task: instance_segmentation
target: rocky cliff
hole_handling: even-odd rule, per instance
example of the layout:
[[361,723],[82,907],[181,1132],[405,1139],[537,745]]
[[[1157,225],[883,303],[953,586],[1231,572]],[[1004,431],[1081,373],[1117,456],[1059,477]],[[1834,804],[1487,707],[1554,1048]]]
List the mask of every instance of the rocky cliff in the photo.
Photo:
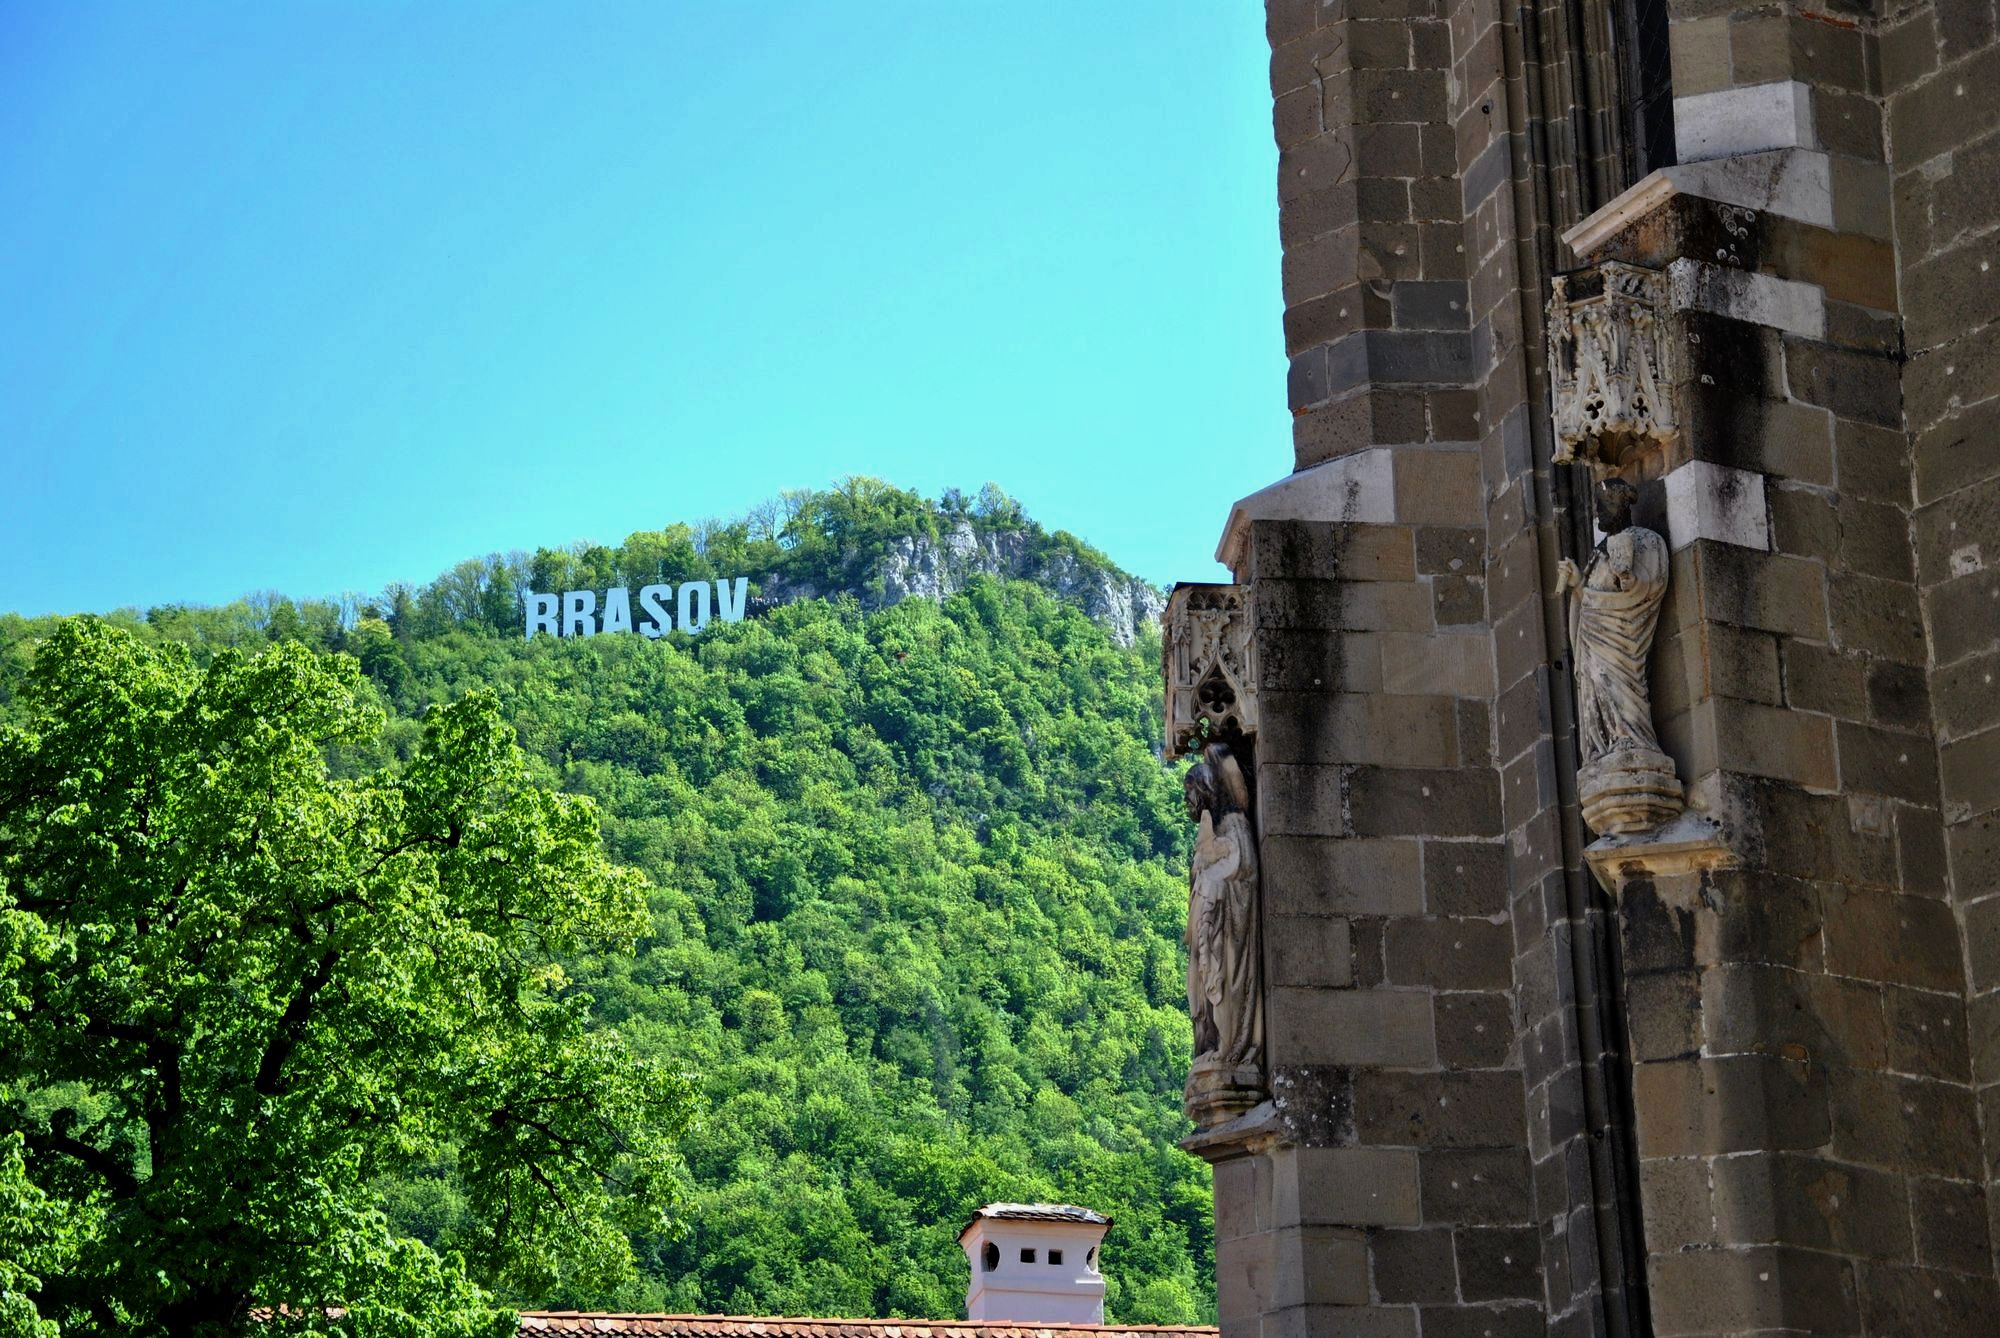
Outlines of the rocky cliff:
[[[853,591],[867,607],[881,607],[913,596],[940,601],[960,591],[974,576],[1029,580],[1076,604],[1108,628],[1117,645],[1133,645],[1143,626],[1155,625],[1164,607],[1164,595],[1146,582],[1051,545],[1045,535],[1023,528],[996,528],[961,519],[932,536],[920,534],[891,538],[861,588]],[[776,602],[841,593],[818,587],[817,583],[776,577],[766,582],[763,596]]]

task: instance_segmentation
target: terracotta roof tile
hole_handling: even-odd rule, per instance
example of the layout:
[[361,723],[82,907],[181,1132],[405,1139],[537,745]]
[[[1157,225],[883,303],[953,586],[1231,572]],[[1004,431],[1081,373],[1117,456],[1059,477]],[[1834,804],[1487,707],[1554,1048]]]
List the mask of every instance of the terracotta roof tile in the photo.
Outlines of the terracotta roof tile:
[[1216,1338],[1217,1328],[1209,1326],[1086,1325],[1012,1322],[977,1323],[955,1320],[874,1319],[643,1314],[606,1314],[565,1311],[521,1312],[521,1332],[539,1335],[607,1335],[611,1338],[787,1338],[1149,1338]]

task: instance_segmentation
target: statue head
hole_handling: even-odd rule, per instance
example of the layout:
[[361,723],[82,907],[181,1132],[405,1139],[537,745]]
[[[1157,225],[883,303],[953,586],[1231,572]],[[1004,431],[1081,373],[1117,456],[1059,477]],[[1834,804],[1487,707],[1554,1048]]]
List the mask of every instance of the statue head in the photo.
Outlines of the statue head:
[[1596,515],[1598,528],[1607,535],[1620,533],[1631,526],[1633,509],[1637,499],[1637,490],[1622,478],[1610,477],[1599,483],[1596,502]]
[[1220,813],[1220,805],[1218,779],[1213,768],[1204,762],[1191,767],[1184,777],[1184,794],[1189,820],[1198,822],[1203,812]]
[[1202,812],[1207,811],[1218,817],[1228,813],[1245,811],[1248,807],[1247,785],[1241,769],[1227,744],[1209,743],[1203,750],[1203,761],[1190,768],[1183,781],[1189,819],[1197,822]]

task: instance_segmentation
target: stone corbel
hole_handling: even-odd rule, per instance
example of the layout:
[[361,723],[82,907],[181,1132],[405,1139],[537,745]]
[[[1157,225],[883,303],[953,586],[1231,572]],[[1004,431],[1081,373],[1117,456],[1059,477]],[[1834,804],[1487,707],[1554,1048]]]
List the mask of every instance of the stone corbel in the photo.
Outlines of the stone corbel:
[[1238,740],[1257,733],[1256,673],[1250,587],[1244,585],[1182,583],[1172,591],[1162,618],[1162,647],[1166,705],[1165,755],[1171,759],[1199,749],[1207,739]]
[[1546,316],[1557,464],[1583,459],[1614,467],[1631,453],[1651,447],[1670,454],[1679,428],[1672,394],[1676,382],[1675,347],[1669,333],[1669,292],[1665,273],[1619,262],[1610,261],[1554,279]]

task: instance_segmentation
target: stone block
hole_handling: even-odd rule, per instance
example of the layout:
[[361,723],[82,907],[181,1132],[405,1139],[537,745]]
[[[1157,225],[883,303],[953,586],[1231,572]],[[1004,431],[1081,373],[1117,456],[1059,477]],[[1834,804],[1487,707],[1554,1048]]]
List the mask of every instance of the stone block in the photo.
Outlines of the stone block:
[[1365,840],[1267,835],[1261,844],[1266,912],[1277,915],[1414,915],[1423,912],[1423,890],[1419,846],[1415,840]]
[[1781,1244],[1889,1260],[1912,1260],[1913,1250],[1908,1191],[1902,1177],[1813,1156],[1785,1154],[1721,1158],[1712,1164],[1714,1206],[1718,1239],[1724,1244]]
[[1255,686],[1263,693],[1302,693],[1323,695],[1378,691],[1381,686],[1379,652],[1372,637],[1346,635],[1329,630],[1260,628],[1255,631],[1258,678]]
[[1491,770],[1443,770],[1359,765],[1350,771],[1348,782],[1349,813],[1354,832],[1367,836],[1417,835],[1471,837],[1500,835],[1500,802],[1498,778]]
[[1896,812],[1897,863],[1900,889],[1906,893],[1928,897],[1946,898],[1950,895],[1951,879],[1941,815],[1934,809],[1898,805]]
[[1215,1248],[1218,1312],[1225,1329],[1246,1323],[1254,1326],[1265,1305],[1272,1283],[1270,1250],[1271,1236],[1269,1232],[1217,1239]]
[[1695,960],[1707,964],[1765,963],[1805,971],[1824,969],[1824,934],[1819,886],[1809,881],[1750,870],[1717,870],[1707,877],[1701,904],[1695,914]]
[[1870,664],[1863,656],[1812,641],[1784,640],[1780,642],[1786,704],[1794,710],[1824,713],[1850,719],[1864,718],[1867,713],[1866,680]]
[[1957,926],[1950,907],[1942,901],[1890,892],[1849,889],[1833,883],[1822,892],[1828,969],[1839,974],[1956,993],[1964,988]]
[[1421,1170],[1422,1213],[1425,1224],[1488,1225],[1520,1225],[1533,1219],[1528,1161],[1524,1148],[1498,1149],[1436,1149],[1423,1154]]
[[1391,1305],[1455,1300],[1458,1294],[1452,1231],[1447,1227],[1429,1227],[1412,1230],[1372,1229],[1368,1235],[1376,1295],[1383,1304]]
[[1482,529],[1474,527],[1428,526],[1418,528],[1415,533],[1417,568],[1420,574],[1470,576],[1480,575],[1484,567],[1485,534]]
[[1968,1274],[1985,1274],[1991,1266],[1990,1230],[1986,1191],[1979,1185],[1957,1181],[1919,1178],[1909,1181],[1917,1263],[1928,1268],[1940,1268]]
[[1534,1227],[1459,1228],[1454,1234],[1461,1293],[1466,1301],[1535,1300],[1542,1297],[1540,1236]]
[[1350,1147],[1336,1148],[1280,1147],[1271,1152],[1274,1220],[1280,1230],[1302,1226],[1415,1226],[1419,1224],[1419,1155],[1411,1149]]
[[1250,525],[1250,572],[1253,580],[1261,581],[1266,574],[1289,580],[1408,581],[1415,579],[1414,533],[1408,526],[1299,520],[1251,520]]
[[1697,976],[1692,971],[1651,973],[1628,978],[1626,991],[1627,1023],[1632,1059],[1642,1062],[1692,1058],[1698,1056],[1702,1042],[1701,998]]
[[1972,1080],[1966,1019],[1967,1009],[1958,993],[1942,994],[1890,986],[1882,991],[1889,1043],[1888,1069],[1901,1074],[1964,1083]]
[[1269,1212],[1271,1187],[1268,1159],[1262,1156],[1226,1157],[1214,1163],[1212,1175],[1214,1216],[1218,1241],[1257,1234],[1270,1228]]
[[2000,985],[2000,897],[1986,896],[1965,906],[1964,917],[1967,956],[1971,989],[1982,992]]
[[1777,967],[1751,964],[1722,966],[1704,972],[1702,984],[1706,1055],[1769,1054],[1792,1060],[1878,1068],[1887,1063],[1888,1043],[1879,990],[1858,982]]
[[1526,1140],[1521,1075],[1500,1069],[1475,1072],[1410,1073],[1396,1072],[1359,1072],[1354,1077],[1354,1117],[1356,1136],[1362,1143],[1430,1148],[1447,1147],[1513,1146]]
[[[1939,737],[1948,741],[1974,734],[2000,723],[2000,649],[1973,655],[1941,669],[1935,675],[1936,719]],[[1927,717],[1930,697],[1927,693],[1924,698]]]
[[1493,644],[1490,637],[1482,631],[1478,632],[1421,634],[1386,632],[1379,634],[1382,688],[1387,693],[1489,698],[1494,690]]
[[1495,915],[1506,911],[1507,893],[1506,847],[1495,843],[1471,841],[1427,841],[1422,843],[1423,872],[1426,910],[1432,915],[1457,916]]
[[[1878,724],[1897,729],[1928,730],[1932,722],[1931,700],[1927,676],[1918,667],[1877,660],[1868,665],[1866,683],[1869,715]],[[1977,701],[1978,694],[1973,684],[1967,681],[1956,693],[1950,689],[1957,687],[1947,670],[1940,696],[1946,715],[1951,715],[1950,705],[1958,699],[1970,697]],[[2000,723],[2000,689],[1990,693],[1994,723]]]
[[1827,1075],[1823,1067],[1769,1055],[1746,1055],[1719,1059],[1638,1064],[1634,1066],[1634,1105],[1641,1158],[1713,1155],[1738,1152],[1820,1148],[1831,1134]]
[[[1351,763],[1450,766],[1457,762],[1456,711],[1450,697],[1287,690],[1262,692],[1259,699],[1261,761],[1290,765]],[[1350,778],[1347,800],[1352,813],[1356,802]]]
[[1924,664],[1926,657],[1923,617],[1915,588],[1906,583],[1876,579],[1849,572],[1829,573],[1828,593],[1834,642],[1844,648],[1859,650],[1906,664]]
[[1924,613],[1930,629],[1930,663],[1946,666],[1967,656],[1984,652],[2000,644],[2000,563],[1951,579],[1924,592]]
[[1945,745],[1939,753],[1941,788],[1947,814],[1975,815],[2000,809],[2000,728],[1993,728],[1976,735],[1955,740]]
[[1842,881],[1855,886],[1895,887],[1898,878],[1896,845],[1891,831],[1871,829],[1855,822],[1846,797],[1810,794],[1779,782],[1743,778],[1726,790],[1718,806],[1751,848],[1755,864],[1766,870],[1795,877]]
[[1700,586],[1702,615],[1713,620],[1811,640],[1827,641],[1828,615],[1826,574],[1821,564],[1802,558],[1757,552],[1736,546],[1699,541],[1694,545]]
[[1434,1023],[1439,1062],[1449,1069],[1478,1069],[1506,1067],[1513,1051],[1514,1031],[1511,1008],[1505,995],[1486,993],[1449,993],[1436,997]]
[[1548,1324],[1542,1305],[1517,1302],[1462,1304],[1447,1307],[1424,1307],[1419,1310],[1424,1338],[1550,1338],[1558,1329]]
[[1268,1313],[1263,1318],[1255,1338],[1417,1338],[1417,1311],[1362,1307],[1313,1305],[1293,1307]]
[[1346,987],[1354,983],[1349,923],[1345,918],[1314,915],[1299,916],[1272,914],[1265,919],[1265,955],[1269,971],[1268,982],[1273,987]]
[[1430,579],[1434,620],[1440,628],[1471,627],[1483,623],[1486,616],[1484,582],[1478,578],[1438,576]]
[[1846,791],[1886,795],[1909,803],[1935,806],[1938,801],[1939,770],[1937,752],[1925,736],[1890,731],[1842,720],[1837,726],[1840,785]]
[[1390,985],[1419,985],[1441,990],[1505,990],[1512,985],[1512,933],[1507,923],[1481,919],[1424,917],[1395,920],[1386,926],[1386,968]]
[[1346,834],[1341,791],[1342,770],[1335,765],[1283,764],[1259,761],[1257,771],[1258,819],[1262,834],[1338,837]]
[[1820,488],[1791,485],[1781,485],[1771,490],[1769,500],[1773,546],[1779,552],[1831,563],[1839,553],[1840,525],[1833,493]]
[[2000,815],[1979,815],[1952,825],[1946,836],[1954,878],[1953,897],[1959,902],[1968,903],[2000,892]]
[[1954,1177],[1979,1164],[1981,1143],[1973,1093],[1961,1085],[1856,1071],[1842,1076],[1834,1089],[1832,1102],[1833,1154],[1840,1159],[1902,1173]]
[[1354,1228],[1300,1226],[1271,1233],[1271,1281],[1267,1310],[1282,1310],[1294,1307],[1362,1306],[1370,1300],[1369,1258],[1363,1232]]
[[2000,1315],[2000,1292],[1991,1275],[1973,1276],[1930,1269],[1903,1268],[1885,1264],[1863,1264],[1860,1269],[1863,1319],[1869,1333],[1975,1334],[1991,1330],[1994,1315]]
[[[1402,450],[1395,455],[1396,516],[1399,522],[1428,526],[1480,526],[1485,520],[1484,484],[1479,454],[1470,450]],[[1447,336],[1429,335],[1420,337],[1435,340]],[[1449,378],[1427,377],[1432,380]]]
[[1832,719],[1751,702],[1717,696],[1697,709],[1697,723],[1706,715],[1713,734],[1712,755],[1721,767],[1731,770],[1789,781],[1817,790],[1833,790],[1838,784]]
[[1656,1253],[1649,1259],[1649,1286],[1654,1332],[1662,1338],[1672,1335],[1746,1334],[1767,1332],[1845,1334],[1860,1332],[1857,1293],[1851,1263],[1836,1256],[1786,1248],[1757,1247],[1748,1249],[1703,1249],[1668,1255]]
[[1436,1050],[1432,1019],[1432,997],[1428,992],[1384,989],[1331,990],[1274,988],[1268,992],[1267,1029],[1272,1064],[1319,1064],[1426,1069],[1435,1065]]
[[1653,1253],[1666,1254],[1713,1243],[1716,1234],[1710,1187],[1710,1161],[1705,1158],[1648,1159],[1640,1164],[1640,1191],[1645,1236]]
[[1918,504],[1929,504],[1970,483],[2000,475],[2000,397],[1982,401],[1926,428],[1916,438],[1913,456],[1916,498]]

